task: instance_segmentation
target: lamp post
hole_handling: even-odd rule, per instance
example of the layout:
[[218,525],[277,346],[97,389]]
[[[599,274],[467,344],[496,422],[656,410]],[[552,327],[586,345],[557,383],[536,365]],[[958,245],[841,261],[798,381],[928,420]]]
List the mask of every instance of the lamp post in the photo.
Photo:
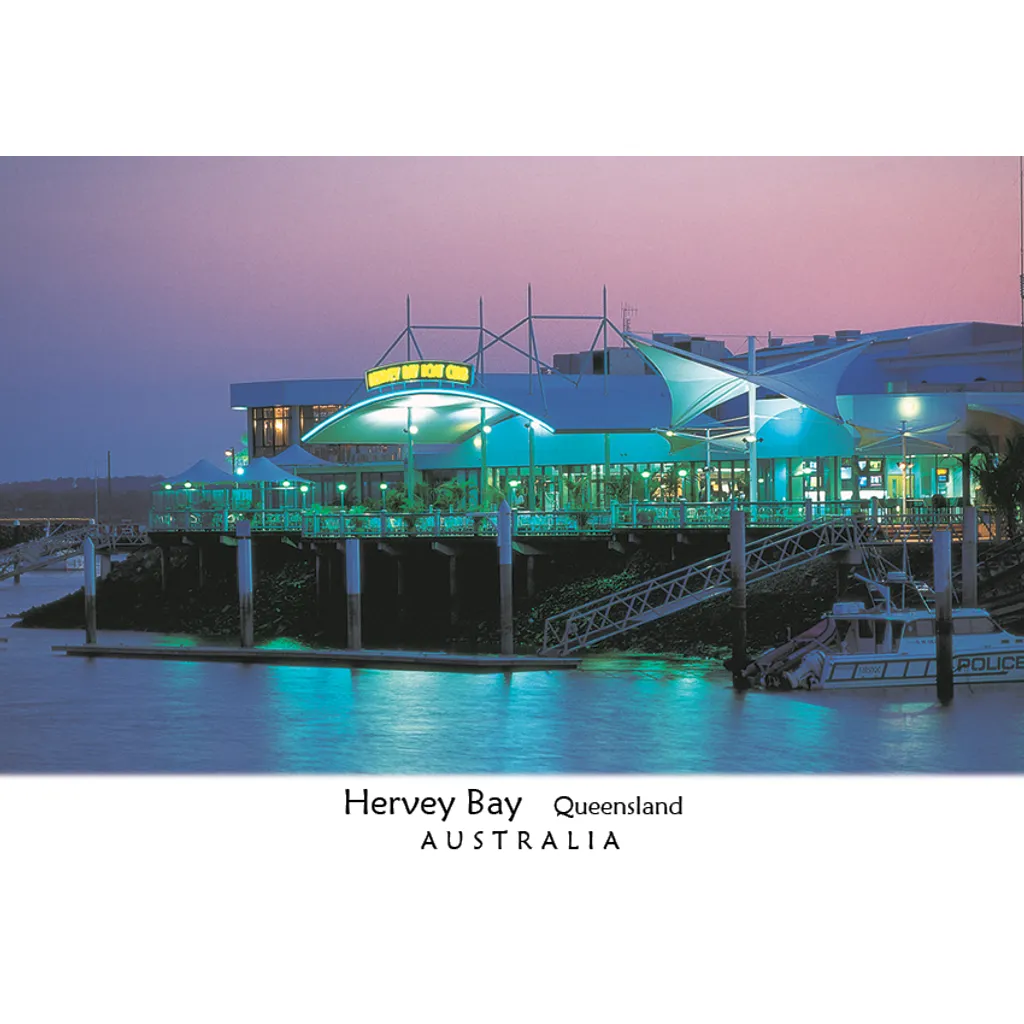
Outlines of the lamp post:
[[406,507],[412,510],[414,494],[414,438],[420,428],[412,422],[412,406],[407,408],[407,424],[404,432],[408,437],[408,443],[406,447],[405,479],[406,501]]
[[511,479],[507,481],[509,492],[509,504],[513,509],[516,505],[516,488],[521,485],[521,481],[517,479]]
[[346,504],[346,499],[347,483],[337,483],[337,489],[339,493],[339,499],[341,507],[344,509]]
[[688,475],[688,469],[682,468],[678,470],[677,475],[679,479],[679,496],[682,501],[685,497],[685,493],[686,479]]
[[381,494],[381,505],[382,511],[386,509],[386,493],[389,485],[385,482],[380,482],[379,487]]
[[900,468],[902,477],[901,482],[901,505],[902,515],[905,519],[907,510],[907,445],[906,441],[907,435],[907,420],[901,421],[901,457]]
[[525,425],[528,433],[528,478],[527,507],[532,512],[536,506],[535,463],[535,433],[538,423],[530,419]]
[[483,405],[480,409],[480,431],[479,435],[481,458],[480,481],[480,505],[485,511],[488,507],[487,498],[488,474],[487,451],[487,437],[492,428],[486,422],[487,410]]
[[650,478],[651,474],[649,470],[644,470],[641,474],[644,481],[644,501],[650,501]]
[[705,501],[711,503],[711,431],[709,427],[706,430],[705,475]]
[[225,457],[231,460],[232,475],[237,474],[236,457],[236,451],[234,447],[230,447],[225,449],[224,453]]

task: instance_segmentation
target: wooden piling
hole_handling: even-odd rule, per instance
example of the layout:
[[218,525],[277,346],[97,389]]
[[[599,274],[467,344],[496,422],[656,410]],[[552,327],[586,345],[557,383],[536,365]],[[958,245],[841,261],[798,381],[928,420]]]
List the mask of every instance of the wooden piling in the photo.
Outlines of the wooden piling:
[[352,650],[362,649],[361,610],[362,577],[361,568],[361,541],[357,538],[346,538],[345,543],[345,557],[347,608],[347,647]]
[[88,535],[83,542],[85,617],[86,644],[96,644],[97,640],[96,613],[96,553],[94,539]]
[[236,523],[237,553],[237,569],[240,616],[240,643],[242,648],[251,648],[254,644],[254,611],[253,607],[254,591],[253,559],[252,550],[251,523],[247,520],[241,520]]
[[514,650],[513,613],[512,519],[510,505],[503,499],[498,509],[497,540],[498,546],[499,588],[500,650],[502,655],[512,655]]
[[749,680],[741,673],[747,664],[746,581],[746,558],[745,515],[743,510],[733,508],[730,513],[730,531],[729,536],[730,554],[731,607],[733,631],[732,654],[732,670],[734,689],[741,690],[749,689]]
[[936,597],[936,664],[937,698],[944,706],[952,701],[954,692],[951,558],[951,532],[947,529],[940,529],[933,532],[933,587]]
[[971,505],[964,508],[963,521],[962,556],[962,593],[961,602],[964,607],[978,607],[978,545],[977,508]]

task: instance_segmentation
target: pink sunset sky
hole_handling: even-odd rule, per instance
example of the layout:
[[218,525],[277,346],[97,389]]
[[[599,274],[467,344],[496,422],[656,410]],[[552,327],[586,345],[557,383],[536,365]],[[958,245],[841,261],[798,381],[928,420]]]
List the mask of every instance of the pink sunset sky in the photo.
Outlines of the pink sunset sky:
[[[481,295],[487,327],[500,332],[524,315],[528,282],[538,313],[599,313],[604,284],[613,321],[624,303],[637,307],[633,329],[731,335],[803,335],[853,327],[866,331],[963,320],[1020,322],[1017,158],[884,158],[522,157],[151,158],[0,158],[0,288],[5,372],[0,396],[17,421],[34,426],[0,457],[0,480],[91,474],[113,450],[115,473],[173,473],[198,457],[215,457],[244,431],[241,414],[229,411],[227,386],[233,381],[360,374],[403,328],[407,293],[417,323],[475,323]],[[543,356],[591,339],[545,326],[538,335]],[[473,344],[466,336],[422,336],[431,353],[457,358]]]

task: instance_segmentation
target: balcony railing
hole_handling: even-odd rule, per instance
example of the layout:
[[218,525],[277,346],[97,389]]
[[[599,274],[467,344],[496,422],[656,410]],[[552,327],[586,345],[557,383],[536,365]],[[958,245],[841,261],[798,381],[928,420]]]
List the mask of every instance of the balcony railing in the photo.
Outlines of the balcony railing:
[[[962,530],[963,508],[935,509],[929,506],[911,508],[906,512],[863,501],[722,503],[660,502],[613,503],[606,509],[513,512],[513,534],[520,537],[595,536],[625,531],[674,531],[694,529],[727,529],[732,507],[744,510],[750,528],[776,529],[839,517],[862,515],[884,528],[893,539],[925,540],[936,527],[950,527],[956,538]],[[464,537],[496,535],[497,512],[442,511],[402,512],[346,512],[330,508],[277,510],[182,510],[150,513],[149,532],[201,532],[234,533],[237,521],[248,518],[255,532],[293,533],[307,538]],[[978,508],[979,537],[983,540],[1001,539],[1000,519],[990,508]]]

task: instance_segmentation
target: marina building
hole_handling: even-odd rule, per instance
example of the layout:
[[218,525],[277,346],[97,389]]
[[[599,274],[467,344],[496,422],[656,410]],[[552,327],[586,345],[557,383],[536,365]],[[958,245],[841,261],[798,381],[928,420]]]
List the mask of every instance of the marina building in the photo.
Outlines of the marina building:
[[[458,361],[431,358],[417,340],[429,330],[471,330],[407,326],[388,352],[360,378],[260,381],[231,385],[230,404],[246,416],[250,460],[269,459],[293,480],[281,484],[299,504],[361,508],[490,508],[506,497],[514,508],[545,511],[607,507],[611,502],[858,502],[956,504],[974,498],[968,454],[981,435],[1000,442],[1024,429],[1021,329],[1016,326],[973,322],[909,327],[870,333],[844,329],[803,339],[724,339],[678,333],[639,334],[613,326],[606,313],[596,317],[526,318],[515,327],[526,340],[512,344],[513,330],[497,335],[479,326],[476,352]],[[538,356],[534,325],[545,318],[590,321],[596,332],[590,349],[560,352],[548,364]],[[519,373],[488,369],[496,346],[514,349],[523,361]],[[300,478],[307,482],[300,498],[294,488]]]

